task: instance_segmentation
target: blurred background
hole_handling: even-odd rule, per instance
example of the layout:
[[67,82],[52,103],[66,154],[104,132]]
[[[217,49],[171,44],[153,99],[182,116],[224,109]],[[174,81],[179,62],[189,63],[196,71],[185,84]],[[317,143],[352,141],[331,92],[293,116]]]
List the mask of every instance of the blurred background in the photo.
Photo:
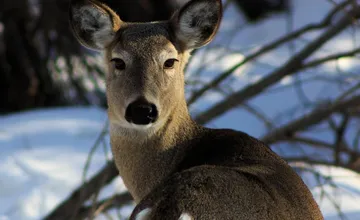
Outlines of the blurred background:
[[[186,70],[186,95],[191,114],[195,120],[204,125],[216,128],[231,128],[243,131],[269,144],[271,148],[289,162],[302,177],[311,190],[326,219],[360,219],[360,31],[360,2],[356,0],[223,0],[224,15],[219,32],[214,40],[204,48],[194,51]],[[69,0],[0,0],[0,220],[15,219],[127,219],[134,205],[114,167],[110,150],[106,111],[105,74],[102,54],[88,50],[78,43],[71,32],[68,21]],[[123,21],[149,21],[167,19],[188,0],[101,0],[117,12]]]

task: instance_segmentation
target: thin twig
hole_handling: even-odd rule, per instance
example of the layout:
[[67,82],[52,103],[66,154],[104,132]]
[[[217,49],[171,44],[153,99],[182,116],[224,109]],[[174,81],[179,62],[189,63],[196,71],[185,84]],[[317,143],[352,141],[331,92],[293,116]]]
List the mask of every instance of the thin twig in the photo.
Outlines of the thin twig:
[[84,166],[83,171],[82,182],[84,183],[86,182],[86,178],[87,174],[91,161],[93,155],[95,151],[100,144],[104,138],[105,135],[107,134],[109,125],[109,120],[107,119],[102,129],[95,142],[91,148]]
[[335,100],[335,102],[339,102],[346,98],[346,97],[350,95],[358,90],[360,90],[360,82],[359,82],[347,90],[340,96]]
[[298,69],[301,70],[302,70],[317,66],[326,62],[336,60],[342,58],[348,57],[352,57],[360,53],[360,48],[356,48],[356,49],[349,51],[335,54],[327,56],[327,57],[317,59],[306,63],[302,65],[302,67]]
[[[303,137],[299,135],[298,135],[294,137],[289,137],[282,140],[278,140],[278,142],[295,142],[318,148],[323,149],[333,150],[335,146],[333,145],[335,144],[328,143],[324,141],[319,140],[307,137]],[[344,143],[340,143],[339,150],[344,153],[347,153],[349,156],[357,158],[360,158],[360,152],[357,151],[349,148]]]

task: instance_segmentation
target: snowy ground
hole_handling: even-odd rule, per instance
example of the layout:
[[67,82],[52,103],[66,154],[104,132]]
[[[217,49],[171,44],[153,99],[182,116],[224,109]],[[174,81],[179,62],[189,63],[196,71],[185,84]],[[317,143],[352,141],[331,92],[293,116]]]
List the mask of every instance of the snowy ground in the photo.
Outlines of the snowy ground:
[[[15,114],[5,117],[0,117],[0,219],[12,219],[16,220],[27,219],[37,219],[51,210],[77,186],[82,182],[84,168],[90,149],[101,132],[106,121],[106,111],[96,108],[63,108],[59,109],[40,110]],[[95,152],[92,158],[87,177],[97,171],[105,164],[106,158],[111,158],[111,153],[101,148]],[[118,179],[108,190],[112,193],[125,189],[120,186],[114,187],[120,183]]]
[[[25,112],[0,118],[0,220],[25,220],[38,219],[45,215],[72,192],[82,181],[84,165],[91,147],[106,123],[106,114],[104,110],[96,108],[60,108]],[[333,176],[334,183],[338,188],[333,188],[331,183],[324,183],[321,187],[316,185],[311,174],[304,176],[304,180],[309,183],[313,193],[327,219],[332,220],[339,219],[337,209],[334,205],[334,201],[349,219],[360,219],[360,176],[351,172],[337,168],[329,168],[320,166],[315,169],[325,175]],[[89,171],[88,176],[100,169],[110,155],[104,154],[104,149],[99,148],[94,154]],[[107,190],[106,194],[124,190],[121,180],[117,179]]]

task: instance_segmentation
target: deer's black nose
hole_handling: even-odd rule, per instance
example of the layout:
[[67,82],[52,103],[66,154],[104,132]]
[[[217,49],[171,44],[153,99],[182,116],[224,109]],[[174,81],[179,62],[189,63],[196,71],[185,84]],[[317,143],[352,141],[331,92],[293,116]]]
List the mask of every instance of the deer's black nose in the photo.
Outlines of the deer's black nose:
[[158,112],[156,106],[153,104],[148,102],[144,99],[139,99],[128,105],[128,106],[125,113],[125,118],[128,122],[133,123],[139,125],[146,125],[155,122],[158,116]]

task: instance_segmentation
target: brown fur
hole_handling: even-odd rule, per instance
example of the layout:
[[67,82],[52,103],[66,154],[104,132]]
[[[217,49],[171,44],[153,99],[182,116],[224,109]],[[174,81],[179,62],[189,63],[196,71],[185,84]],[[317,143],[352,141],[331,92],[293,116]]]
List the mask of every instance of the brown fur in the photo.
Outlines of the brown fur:
[[251,219],[255,220],[286,219],[323,219],[320,211],[310,192],[299,176],[295,173],[289,165],[269,149],[266,145],[244,133],[230,130],[216,129],[196,128],[201,130],[184,146],[177,146],[179,162],[170,176],[141,201],[133,213],[131,220],[144,208],[151,207],[151,212],[148,218],[153,220],[170,219],[178,219],[181,214],[185,212],[190,214],[195,219]]
[[[81,16],[72,16],[85,13],[79,9],[77,1],[69,16],[76,36],[88,47],[105,51],[105,61],[110,64],[107,79],[108,112],[111,125],[110,134],[113,155],[123,181],[138,204],[130,218],[135,219],[139,212],[146,208],[151,210],[147,219],[178,219],[184,212],[197,219],[323,219],[320,211],[310,192],[301,179],[284,160],[274,153],[263,143],[241,132],[223,129],[209,129],[196,124],[189,116],[184,93],[184,76],[183,71],[192,49],[203,45],[211,40],[219,26],[221,14],[221,0],[195,0],[189,3],[168,21],[147,23],[126,23],[114,17],[114,12],[107,8],[97,11],[102,5],[93,1],[79,0],[83,5],[96,4],[94,9],[88,7],[86,12],[91,14],[90,22],[97,22],[93,17],[102,19],[100,23],[82,28]],[[156,104],[159,112],[159,120],[148,128],[132,127],[124,118],[126,106],[137,97],[142,97]],[[110,60],[114,58],[122,58],[126,64],[125,70],[116,70]],[[163,61],[172,58],[178,59],[173,69],[163,69]],[[106,25],[117,25],[121,25],[114,35]],[[109,31],[109,38],[103,33],[97,34],[93,27],[98,27],[99,31]],[[101,43],[95,42],[99,35]],[[104,13],[110,13],[106,20]],[[85,33],[91,36],[82,37]]]

